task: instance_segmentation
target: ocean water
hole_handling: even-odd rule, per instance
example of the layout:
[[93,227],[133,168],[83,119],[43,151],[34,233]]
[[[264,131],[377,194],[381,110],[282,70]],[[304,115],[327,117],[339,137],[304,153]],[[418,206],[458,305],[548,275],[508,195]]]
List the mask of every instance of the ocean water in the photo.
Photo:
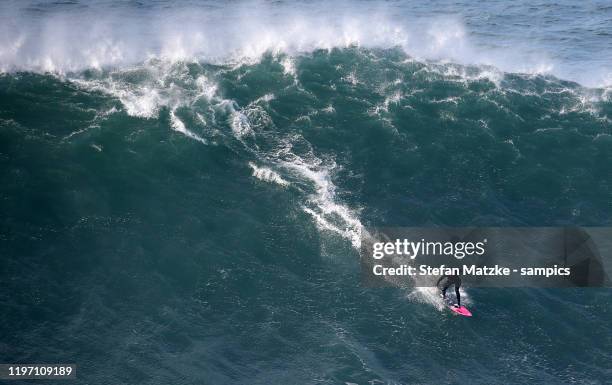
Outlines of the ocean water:
[[76,363],[79,384],[443,384],[472,383],[605,384],[612,378],[612,306],[609,289],[464,289],[465,301],[475,314],[472,319],[452,317],[437,306],[430,291],[394,288],[376,289],[361,287],[358,249],[362,230],[368,226],[612,226],[612,7],[609,2],[448,2],[262,2],[78,1],[44,2],[10,1],[0,3],[0,362],[4,363]]

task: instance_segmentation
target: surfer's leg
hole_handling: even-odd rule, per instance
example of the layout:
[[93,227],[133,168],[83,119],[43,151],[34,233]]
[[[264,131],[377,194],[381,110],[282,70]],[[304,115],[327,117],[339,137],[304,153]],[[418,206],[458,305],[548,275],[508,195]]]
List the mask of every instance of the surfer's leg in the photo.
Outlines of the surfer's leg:
[[460,300],[460,296],[459,285],[455,285],[455,291],[457,300],[457,304],[460,308],[461,305]]
[[446,292],[450,285],[451,284],[446,283],[442,286],[441,290],[442,296],[445,300],[446,298]]

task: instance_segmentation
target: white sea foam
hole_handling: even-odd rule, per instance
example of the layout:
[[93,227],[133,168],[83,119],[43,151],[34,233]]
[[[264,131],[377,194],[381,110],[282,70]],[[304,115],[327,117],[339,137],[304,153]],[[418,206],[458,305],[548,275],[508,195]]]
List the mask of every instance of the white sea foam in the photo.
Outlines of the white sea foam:
[[[171,61],[191,61],[252,63],[267,52],[292,54],[322,49],[353,46],[385,48],[400,47],[414,58],[492,65],[504,71],[566,74],[562,63],[557,62],[545,53],[514,46],[510,49],[489,49],[483,44],[475,44],[473,36],[459,17],[433,14],[419,18],[411,16],[406,8],[399,15],[396,8],[384,2],[359,3],[279,4],[261,1],[246,1],[215,7],[203,7],[196,4],[171,7],[124,8],[93,4],[66,12],[44,12],[34,15],[29,12],[26,3],[10,2],[0,5],[0,13],[4,16],[0,25],[0,71],[25,70],[66,73],[88,69],[116,68],[143,62],[153,57]],[[591,85],[609,84],[611,75],[608,67],[595,71],[581,71],[594,73]],[[281,63],[287,75],[296,76],[295,67],[290,56],[285,56]],[[579,74],[582,80],[588,82],[587,76]]]
[[283,72],[287,75],[291,76],[295,78],[297,75],[295,64],[295,60],[291,57],[285,56],[280,62],[283,67]]
[[275,95],[270,93],[269,94],[265,94],[265,95],[261,97],[256,99],[252,104],[256,104],[262,102],[268,102],[274,99],[275,99]]
[[[177,113],[182,108],[191,108],[198,102],[203,100],[210,108],[210,119],[214,122],[216,110],[233,118],[240,113],[235,111],[235,102],[217,96],[217,85],[204,75],[190,76],[187,72],[187,63],[174,63],[152,60],[140,66],[103,72],[87,80],[78,76],[70,80],[81,87],[106,93],[117,98],[121,103],[125,112],[131,116],[149,119],[158,117],[161,108],[168,108],[170,125],[173,130],[204,144],[209,142],[202,136],[197,134],[188,128]],[[198,122],[204,126],[208,126],[206,118],[198,111],[192,109]],[[102,118],[118,111],[114,108],[96,115]],[[249,127],[241,127],[238,121],[235,128],[244,131]],[[138,82],[132,79],[139,78]]]
[[264,181],[278,184],[279,185],[285,187],[290,184],[285,180],[276,172],[268,168],[264,167],[258,167],[253,163],[249,161],[249,165],[253,171],[252,175],[258,179]]
[[235,111],[230,117],[230,124],[235,136],[239,139],[246,135],[252,133],[252,128],[247,117],[243,113],[239,111]]
[[[407,298],[412,301],[424,303],[428,304],[433,306],[440,311],[444,310],[446,306],[444,302],[440,296],[440,290],[436,287],[415,287],[407,294]],[[462,304],[468,305],[472,303],[471,299],[467,292],[462,288],[460,288],[461,300]],[[449,294],[447,291],[447,297],[454,298],[454,292]]]
[[203,138],[186,128],[185,124],[176,116],[176,108],[170,111],[170,119],[172,128],[176,131],[181,133],[190,138],[198,141],[204,144],[207,144],[207,141]]
[[95,144],[91,144],[90,146],[96,150],[96,151],[101,152],[103,151],[103,147],[101,145]]
[[356,71],[352,71],[346,76],[342,78],[342,80],[354,86],[358,84],[359,82],[359,81],[355,72]]
[[[249,135],[256,141],[258,133],[253,127],[261,128],[273,125],[272,121],[264,110],[257,103],[270,101],[274,97],[270,95],[258,99],[241,109],[233,102],[229,122],[233,135],[254,153],[268,163],[273,163],[279,171],[289,174],[311,185],[312,192],[308,191],[305,202],[302,207],[305,212],[312,216],[319,228],[324,231],[331,231],[350,241],[352,246],[359,249],[361,243],[362,227],[357,211],[340,202],[336,195],[336,187],[332,180],[332,172],[337,166],[332,162],[324,162],[313,154],[312,150],[301,156],[292,151],[294,142],[299,142],[307,147],[311,145],[299,134],[277,137],[277,148],[267,152],[262,152],[254,143],[243,141],[244,136]],[[269,168],[260,167],[251,162],[249,166],[253,169],[253,176],[261,180],[285,186],[290,185],[282,174]],[[333,107],[329,106],[328,112],[333,112]]]
[[[273,162],[278,169],[290,174],[312,186],[312,192],[307,192],[306,200],[301,208],[310,215],[321,230],[335,233],[350,241],[352,246],[359,250],[361,243],[362,225],[358,217],[358,211],[340,202],[336,195],[336,187],[332,180],[332,172],[337,166],[332,162],[324,162],[310,151],[301,157],[293,152],[293,143],[297,141],[306,146],[311,146],[301,135],[296,134],[278,138],[277,149],[269,152],[263,153],[255,146],[241,140],[246,135],[250,135],[256,140],[258,135],[253,126],[260,128],[273,124],[265,112],[256,104],[272,97],[263,97],[248,105],[244,109],[235,108],[230,116],[230,124],[234,136],[252,151],[267,162]],[[253,176],[261,180],[286,186],[290,183],[278,172],[264,167],[259,167],[252,162],[248,164],[253,170]],[[334,112],[331,107],[327,109]]]
[[289,169],[296,171],[314,185],[315,189],[314,193],[310,195],[308,201],[303,207],[304,211],[313,217],[318,225],[321,229],[334,232],[349,240],[356,249],[360,249],[362,232],[362,225],[358,217],[358,212],[339,202],[336,196],[336,187],[332,181],[330,173],[336,165],[324,165],[319,158],[315,158],[308,161],[300,157],[295,156],[291,162],[285,162],[284,166]]

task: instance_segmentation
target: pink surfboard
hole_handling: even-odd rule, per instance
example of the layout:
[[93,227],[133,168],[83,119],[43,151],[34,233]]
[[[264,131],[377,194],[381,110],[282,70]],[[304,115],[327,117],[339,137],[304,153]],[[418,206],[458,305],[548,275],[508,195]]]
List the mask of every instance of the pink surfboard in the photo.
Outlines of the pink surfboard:
[[465,306],[457,307],[451,305],[450,307],[449,305],[450,310],[454,312],[463,316],[470,317],[472,316],[472,314]]

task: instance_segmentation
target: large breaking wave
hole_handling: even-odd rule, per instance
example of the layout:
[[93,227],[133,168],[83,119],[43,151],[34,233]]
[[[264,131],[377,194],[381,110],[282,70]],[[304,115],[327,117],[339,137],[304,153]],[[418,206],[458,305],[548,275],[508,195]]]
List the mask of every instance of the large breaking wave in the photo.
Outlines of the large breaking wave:
[[[552,50],[569,48],[551,46],[547,50],[536,44],[531,32],[518,29],[506,37],[495,36],[495,23],[482,31],[465,27],[465,17],[443,1],[431,5],[440,11],[424,10],[417,3],[395,4],[384,2],[359,3],[349,2],[290,4],[261,1],[246,1],[221,4],[210,1],[199,4],[179,3],[169,8],[162,4],[125,4],[85,2],[66,3],[61,6],[55,4],[8,2],[0,5],[3,21],[0,25],[0,71],[25,70],[65,73],[92,68],[98,69],[136,64],[152,58],[174,61],[194,60],[219,63],[257,61],[267,52],[294,54],[316,50],[357,46],[365,48],[383,48],[400,47],[409,55],[420,60],[444,60],[464,64],[490,64],[505,72],[550,73],[591,86],[607,85],[610,81],[610,68],[605,59],[600,62],[594,57],[570,59]],[[575,12],[575,24],[580,25],[581,20],[607,11],[595,9],[585,14]],[[604,38],[606,32],[605,25],[594,25],[595,31]],[[559,41],[571,40],[560,35]]]
[[[595,154],[608,145],[610,134],[610,94],[608,89],[590,89],[551,76],[504,73],[494,67],[423,61],[407,55],[402,48],[370,49],[355,46],[346,48],[321,49],[294,55],[270,51],[258,54],[258,60],[226,64],[153,58],[142,63],[113,69],[93,68],[56,76],[88,92],[100,92],[119,102],[96,113],[94,128],[114,113],[145,119],[159,119],[179,134],[204,145],[224,145],[246,155],[245,166],[251,167],[253,177],[301,195],[299,206],[324,231],[339,234],[358,249],[363,227],[360,213],[367,204],[371,213],[376,203],[362,201],[352,186],[343,188],[338,185],[359,183],[361,190],[371,181],[362,175],[359,145],[366,137],[387,138],[385,147],[370,150],[387,154],[383,158],[417,160],[410,173],[441,173],[430,160],[431,155],[462,159],[462,171],[447,175],[451,178],[473,171],[478,178],[495,178],[494,171],[472,158],[475,154],[455,146],[463,141],[470,146],[480,142],[471,150],[502,162],[508,170],[521,169],[529,164],[538,164],[530,158],[541,156],[529,142],[545,143],[575,136]],[[573,182],[565,181],[563,165],[553,163],[535,172],[569,189]],[[87,128],[80,127],[65,136],[66,141],[87,137]],[[365,223],[388,222],[388,214],[371,216]],[[430,159],[422,165],[418,160]]]

